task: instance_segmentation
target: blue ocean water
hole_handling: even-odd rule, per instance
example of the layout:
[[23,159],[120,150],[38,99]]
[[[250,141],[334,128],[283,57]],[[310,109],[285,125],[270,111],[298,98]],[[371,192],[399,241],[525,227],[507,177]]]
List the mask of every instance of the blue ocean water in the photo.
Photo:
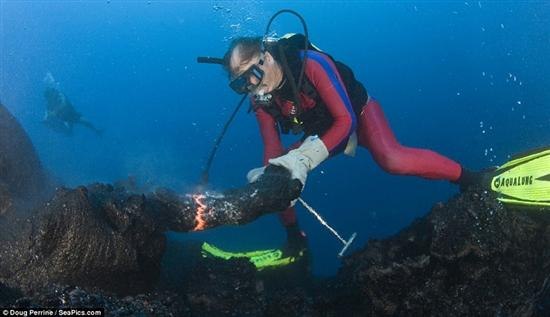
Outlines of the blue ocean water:
[[[400,142],[406,145],[433,149],[473,169],[502,164],[511,154],[550,144],[550,3],[546,1],[408,1],[404,2],[310,1],[22,1],[0,0],[0,100],[21,122],[29,134],[45,166],[68,186],[98,182],[114,182],[132,175],[145,183],[166,186],[183,193],[192,191],[214,141],[239,98],[227,87],[227,77],[218,66],[196,64],[196,56],[222,56],[232,38],[243,35],[262,35],[271,15],[283,8],[297,10],[306,19],[311,41],[352,68],[371,94],[379,100]],[[360,149],[355,158],[339,156],[324,163],[310,175],[302,197],[322,214],[328,222],[346,238],[353,232],[359,233],[353,248],[361,248],[370,238],[382,238],[405,227],[415,218],[426,214],[434,203],[446,200],[457,192],[457,188],[447,182],[389,175],[379,168],[365,149]],[[220,190],[244,184],[247,171],[262,164],[262,146],[254,116],[242,109],[228,132],[218,152],[211,171],[211,187]],[[223,248],[236,250],[279,247],[284,244],[284,232],[275,215],[268,215],[249,225],[222,228],[200,233],[170,234],[173,239],[203,239]],[[60,88],[84,116],[104,131],[103,138],[80,126],[70,138],[49,130],[41,123],[45,109],[43,78],[49,71],[60,84]],[[316,275],[334,275],[340,263],[336,256],[341,247],[340,242],[303,209],[298,208],[299,220],[309,239]],[[301,25],[292,16],[283,16],[271,27],[276,33],[301,32]]]

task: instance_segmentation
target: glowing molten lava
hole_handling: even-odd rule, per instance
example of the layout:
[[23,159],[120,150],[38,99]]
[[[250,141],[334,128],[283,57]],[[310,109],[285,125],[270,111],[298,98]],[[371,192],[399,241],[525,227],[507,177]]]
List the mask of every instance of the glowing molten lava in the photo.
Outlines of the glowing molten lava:
[[196,224],[194,228],[193,227],[193,231],[197,231],[204,230],[206,226],[206,221],[202,218],[205,213],[207,208],[206,204],[202,201],[206,196],[201,194],[196,194],[191,196],[196,204],[196,214],[195,218]]

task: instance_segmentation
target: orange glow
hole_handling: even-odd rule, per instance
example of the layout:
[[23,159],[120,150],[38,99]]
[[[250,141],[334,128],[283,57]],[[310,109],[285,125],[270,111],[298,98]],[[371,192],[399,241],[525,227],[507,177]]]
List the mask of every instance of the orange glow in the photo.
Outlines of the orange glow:
[[197,206],[196,214],[195,218],[196,222],[196,226],[193,229],[193,231],[197,231],[204,230],[206,226],[206,222],[203,218],[203,216],[205,212],[207,207],[205,203],[202,201],[205,197],[205,195],[199,194],[194,194],[196,195],[192,195],[192,197],[195,202]]

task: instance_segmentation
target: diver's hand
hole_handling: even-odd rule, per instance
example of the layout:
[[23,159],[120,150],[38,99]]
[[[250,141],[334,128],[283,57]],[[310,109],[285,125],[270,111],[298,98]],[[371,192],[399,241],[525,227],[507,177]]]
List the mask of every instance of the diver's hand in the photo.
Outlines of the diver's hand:
[[307,177],[307,173],[311,171],[329,156],[328,150],[321,139],[317,136],[309,136],[302,144],[301,146],[296,149],[290,151],[285,155],[269,160],[269,163],[275,165],[284,167],[291,172],[291,179],[298,179],[304,187]]
[[[275,194],[278,198],[286,197],[285,198],[289,199],[286,208],[294,206],[301,193],[303,189],[303,185],[300,180],[292,177],[290,171],[284,167],[271,164],[268,164],[263,171],[263,173],[260,177],[258,181],[260,182],[264,182],[264,184],[279,184],[283,183],[286,189],[279,193]],[[280,187],[282,185],[275,185]]]
[[303,184],[297,179],[292,179],[291,176],[290,171],[284,167],[268,164],[267,166],[256,168],[248,172],[247,178],[250,183],[255,183],[255,185],[268,190],[271,187],[278,188],[279,192],[273,192],[273,195],[281,199],[289,198],[288,205],[284,207],[293,206],[303,190]]

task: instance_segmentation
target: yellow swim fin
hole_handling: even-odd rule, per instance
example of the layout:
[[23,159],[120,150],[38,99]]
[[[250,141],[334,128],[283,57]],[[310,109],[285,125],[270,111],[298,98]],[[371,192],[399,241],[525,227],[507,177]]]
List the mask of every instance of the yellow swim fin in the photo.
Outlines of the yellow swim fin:
[[504,203],[544,207],[550,207],[550,147],[546,147],[515,156],[508,162],[496,169],[491,180],[491,189],[499,195],[498,199]]

